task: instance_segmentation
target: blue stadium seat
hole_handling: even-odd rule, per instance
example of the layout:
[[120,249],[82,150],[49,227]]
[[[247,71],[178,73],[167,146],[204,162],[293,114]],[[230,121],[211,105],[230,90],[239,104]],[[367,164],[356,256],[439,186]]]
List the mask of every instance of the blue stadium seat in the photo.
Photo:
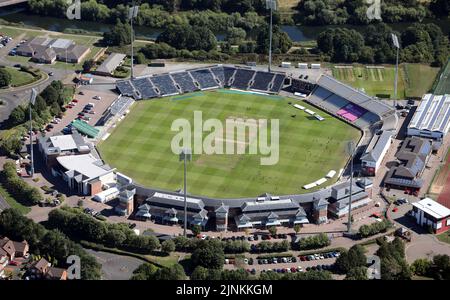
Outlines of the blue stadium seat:
[[186,72],[182,72],[180,73],[175,73],[171,74],[171,75],[174,80],[180,87],[183,93],[192,92],[198,90],[198,88],[194,83],[192,77]]
[[213,75],[209,69],[203,69],[199,70],[191,71],[190,72],[193,77],[200,85],[201,89],[213,88],[218,86],[218,84],[215,80]]
[[167,95],[178,94],[179,92],[170,76],[170,75],[165,74],[167,75],[160,75],[154,76],[149,78],[150,80],[153,84],[160,92],[161,96]]
[[250,82],[252,79],[256,71],[252,70],[242,69],[237,69],[235,75],[234,80],[231,86],[234,88],[242,89],[243,90],[247,90],[249,87]]
[[253,89],[263,91],[268,91],[269,89],[269,85],[272,81],[275,74],[267,72],[264,72],[258,71],[255,76],[254,81],[250,88]]

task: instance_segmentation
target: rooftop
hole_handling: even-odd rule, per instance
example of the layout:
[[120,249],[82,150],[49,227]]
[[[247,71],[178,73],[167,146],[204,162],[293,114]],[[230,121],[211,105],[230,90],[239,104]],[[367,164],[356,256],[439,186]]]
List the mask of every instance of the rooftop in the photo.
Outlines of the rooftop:
[[412,204],[414,206],[437,219],[441,219],[450,216],[450,209],[429,198],[426,198],[422,200]]
[[59,162],[62,167],[69,171],[72,170],[87,177],[87,179],[92,179],[101,176],[113,170],[106,165],[104,165],[102,161],[96,158],[91,154],[86,154],[84,155],[79,155],[63,156],[57,157],[57,161]]
[[420,104],[415,113],[413,118],[410,123],[409,128],[413,128],[421,130],[434,131],[439,131],[443,132],[447,128],[450,121],[450,95],[441,95],[425,94]]

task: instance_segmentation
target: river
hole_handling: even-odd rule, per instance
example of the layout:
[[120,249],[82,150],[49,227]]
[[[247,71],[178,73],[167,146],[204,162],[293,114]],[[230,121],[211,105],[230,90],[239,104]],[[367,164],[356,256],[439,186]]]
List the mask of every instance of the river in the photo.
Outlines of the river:
[[[66,19],[50,17],[42,17],[35,15],[29,15],[24,13],[19,10],[0,11],[0,18],[10,22],[20,23],[53,31],[63,32],[68,29],[79,30],[83,30],[91,32],[102,33],[109,30],[114,25],[95,22],[70,20]],[[337,27],[354,29],[362,33],[368,27],[365,25],[340,25],[318,26],[305,26],[285,25],[281,27],[290,37],[295,42],[303,42],[316,40],[320,33],[329,28],[337,28]],[[155,40],[162,31],[161,29],[156,29],[143,26],[135,26],[136,38]],[[439,26],[446,35],[450,32],[450,19],[443,20],[427,19],[422,23],[433,23]],[[414,23],[406,23],[388,24],[395,30],[400,32]],[[218,40],[223,40],[225,35],[221,33],[216,34]]]

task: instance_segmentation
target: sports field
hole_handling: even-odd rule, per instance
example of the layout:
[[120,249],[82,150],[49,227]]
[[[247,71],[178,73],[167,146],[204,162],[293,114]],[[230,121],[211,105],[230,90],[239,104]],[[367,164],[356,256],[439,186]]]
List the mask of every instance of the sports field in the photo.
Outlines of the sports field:
[[[221,198],[254,197],[265,192],[276,194],[304,193],[302,186],[322,178],[331,170],[339,171],[345,164],[347,159],[345,152],[346,141],[352,139],[356,141],[360,138],[360,132],[352,127],[304,103],[300,104],[320,113],[325,119],[322,123],[287,103],[293,100],[280,97],[238,93],[226,90],[219,90],[135,103],[127,117],[117,126],[109,137],[97,146],[104,160],[120,171],[130,176],[138,183],[151,187],[173,191],[183,188],[183,165],[176,154],[171,151],[171,141],[178,132],[171,131],[172,122],[179,118],[186,118],[193,124],[194,111],[202,111],[203,119],[215,118],[221,120],[224,125],[227,118],[260,119],[280,119],[279,163],[271,166],[261,166],[260,161],[261,155],[218,155],[194,154],[192,162],[188,163],[188,190],[189,194]],[[333,182],[329,181],[321,187]]]
[[450,93],[450,59],[440,75],[440,77],[437,85],[435,88],[434,93],[439,95],[448,94]]
[[[368,94],[372,96],[383,95],[388,95],[392,99],[394,95],[395,66],[380,66],[380,68],[369,68],[359,65],[352,65],[351,68],[337,68],[333,67],[333,76],[339,80],[344,82],[358,89],[362,89]],[[402,64],[399,68],[398,95],[398,99],[411,98],[420,98],[430,90],[440,68],[434,68],[427,65],[417,64]]]

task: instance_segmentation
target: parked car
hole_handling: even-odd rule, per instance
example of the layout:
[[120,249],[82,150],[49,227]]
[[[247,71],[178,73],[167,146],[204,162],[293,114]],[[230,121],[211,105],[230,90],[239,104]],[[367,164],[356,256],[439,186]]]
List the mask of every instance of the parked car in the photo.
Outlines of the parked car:
[[18,266],[20,263],[16,261],[12,260],[8,263],[13,266]]

